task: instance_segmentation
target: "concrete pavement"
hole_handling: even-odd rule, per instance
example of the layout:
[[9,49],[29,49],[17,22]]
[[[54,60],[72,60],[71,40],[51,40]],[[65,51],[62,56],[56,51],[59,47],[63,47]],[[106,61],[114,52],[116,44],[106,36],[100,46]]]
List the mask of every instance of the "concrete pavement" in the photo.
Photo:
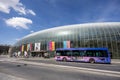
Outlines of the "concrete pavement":
[[[119,75],[107,73],[101,73],[90,71],[79,70],[75,68],[73,68],[62,66],[59,67],[59,66],[44,64],[39,63],[39,66],[38,63],[33,62],[33,65],[32,62],[28,62],[31,63],[26,66],[25,67],[24,63],[12,62],[0,62],[0,72],[2,72],[4,74],[10,74],[8,75],[13,76],[17,78],[17,77],[22,79],[31,80],[118,80],[120,79]],[[20,65],[20,67],[19,67],[16,65]],[[0,80],[3,80],[1,77]],[[15,80],[19,80],[17,79],[12,79]],[[4,75],[3,77],[5,77]]]
[[[103,78],[102,80],[110,80],[114,79],[115,80],[119,80],[120,76],[120,72],[118,71],[105,70],[99,69],[89,68],[85,67],[81,67],[81,65],[88,66],[96,66],[109,67],[107,68],[111,67],[115,68],[117,66],[111,65],[101,64],[97,64],[81,63],[77,64],[78,63],[66,62],[57,62],[53,59],[55,58],[46,59],[42,58],[7,58],[3,57],[5,58],[0,58],[1,62],[0,67],[0,71],[7,73],[7,74],[1,74],[0,75],[3,75],[3,78],[6,76],[7,77],[4,79],[1,78],[0,79],[4,80],[8,80],[6,78],[9,78],[9,80],[16,80],[17,76],[19,78],[20,76],[24,77],[23,79],[21,78],[21,80],[27,79],[35,80],[39,80],[44,78],[46,79],[46,77],[44,77],[45,74],[47,77],[48,75],[51,79],[48,80],[54,79],[61,80],[60,75],[64,76],[64,78],[62,79],[68,80],[68,77],[66,77],[66,75],[69,76],[70,78],[69,80],[76,80],[77,77],[77,80],[80,80],[80,78],[83,80],[96,80],[97,77],[99,79],[97,80],[101,80],[101,78]],[[80,65],[77,67],[78,66],[61,65],[61,63],[63,64],[71,64],[76,65],[74,64]],[[50,63],[48,62],[52,62],[60,63],[59,65],[57,64]],[[34,75],[33,79],[29,76],[31,76]],[[20,65],[20,67],[17,67],[17,65]],[[76,75],[80,75],[76,77],[75,77]],[[27,64],[26,66],[23,64]],[[49,63],[44,63],[45,62],[47,62]],[[118,62],[120,61],[118,60],[117,60]],[[11,71],[13,73],[11,74]],[[8,75],[9,73],[10,73],[10,75]],[[86,77],[83,76],[86,75]],[[87,78],[87,79],[84,78],[88,77]],[[116,62],[115,59],[114,61]],[[62,74],[65,73],[64,75]],[[12,75],[13,75],[14,76],[10,76]],[[41,75],[43,75],[43,76],[42,77]],[[96,78],[94,77],[97,76]],[[40,61],[44,61],[42,62]],[[119,68],[118,70],[120,70]],[[42,74],[40,75],[38,74]],[[30,61],[31,60],[33,61]],[[33,68],[34,67],[36,68]],[[51,74],[48,74],[49,73]],[[51,77],[52,76],[54,77]],[[20,79],[17,79],[18,80]]]
[[0,73],[0,80],[27,80],[22,78],[21,78],[10,75],[4,73]]
[[106,75],[109,76],[120,77],[119,74],[120,76],[120,72],[116,71],[106,70],[97,69],[91,68],[82,67],[70,66],[64,65],[50,64],[49,62],[49,64],[37,62],[32,62],[34,61],[30,62],[32,61],[25,61],[28,60],[51,60],[51,61],[55,59],[52,58],[48,59],[40,58],[8,58],[12,60],[7,60],[5,61],[11,62],[23,64],[27,64],[41,66],[49,67],[56,68],[70,69],[78,71],[87,72],[94,74]]

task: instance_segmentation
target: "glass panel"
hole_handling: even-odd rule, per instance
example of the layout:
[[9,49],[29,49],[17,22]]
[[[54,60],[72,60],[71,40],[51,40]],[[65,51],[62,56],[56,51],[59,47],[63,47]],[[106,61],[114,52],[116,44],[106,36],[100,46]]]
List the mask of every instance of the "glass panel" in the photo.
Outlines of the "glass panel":
[[72,56],[80,56],[80,54],[78,50],[74,50],[73,52],[72,50]]

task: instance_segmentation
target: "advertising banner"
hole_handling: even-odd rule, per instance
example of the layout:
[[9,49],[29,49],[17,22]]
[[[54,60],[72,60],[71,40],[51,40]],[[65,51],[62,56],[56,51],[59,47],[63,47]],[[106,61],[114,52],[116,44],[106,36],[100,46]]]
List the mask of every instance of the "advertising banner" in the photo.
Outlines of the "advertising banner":
[[70,48],[70,41],[67,41],[67,48]]
[[32,47],[33,47],[31,42],[30,45],[30,51],[32,51]]
[[67,41],[63,41],[63,48],[67,48]]
[[24,45],[22,45],[21,50],[23,53],[24,49]]
[[48,47],[49,45],[49,50],[52,51],[56,50],[55,49],[55,42],[54,41],[50,41]]
[[47,50],[49,50],[49,42],[47,42]]
[[70,41],[63,41],[63,48],[70,48]]
[[55,42],[52,41],[52,51],[56,50],[55,49]]
[[30,43],[31,44],[27,44],[27,51],[31,51],[32,49],[32,44]]
[[52,41],[50,41],[49,44],[49,50],[52,51]]
[[35,43],[34,51],[35,50],[36,51],[40,51],[40,47],[41,43]]

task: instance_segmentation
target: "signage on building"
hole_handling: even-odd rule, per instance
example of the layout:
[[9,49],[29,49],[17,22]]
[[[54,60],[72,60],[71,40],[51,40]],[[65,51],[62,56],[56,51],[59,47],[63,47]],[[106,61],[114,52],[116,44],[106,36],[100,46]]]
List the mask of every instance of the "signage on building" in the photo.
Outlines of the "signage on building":
[[50,41],[48,47],[49,45],[49,50],[52,51],[56,50],[55,49],[55,42],[54,41]]
[[63,48],[70,48],[70,41],[63,41]]
[[40,48],[41,44],[42,43],[35,43],[34,51],[40,51],[40,50],[41,46]]

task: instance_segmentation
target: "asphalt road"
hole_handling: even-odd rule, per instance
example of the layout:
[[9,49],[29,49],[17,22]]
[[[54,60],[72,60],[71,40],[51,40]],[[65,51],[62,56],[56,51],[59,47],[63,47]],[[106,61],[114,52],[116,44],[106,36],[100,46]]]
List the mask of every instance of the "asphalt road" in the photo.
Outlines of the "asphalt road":
[[[95,73],[88,71],[82,71],[80,70],[61,67],[62,68],[58,67],[47,66],[41,65],[42,66],[38,65],[26,64],[13,62],[5,61],[0,61],[0,73],[2,73],[8,75],[13,76],[22,80],[120,80],[120,77],[113,76],[111,75],[107,75],[104,73]],[[3,79],[3,77],[5,77],[4,75],[1,79],[0,77],[0,80],[11,80],[9,79]],[[16,79],[10,79],[13,80],[18,80]],[[47,65],[49,65],[48,63]]]
[[96,69],[105,70],[116,71],[120,72],[120,64],[114,64],[116,63],[108,64],[94,64],[88,63],[74,62],[68,62],[56,61],[52,59],[42,59],[36,60],[28,59],[24,59],[25,61],[29,61],[41,63],[52,64],[60,65],[71,66],[78,67],[89,68]]

